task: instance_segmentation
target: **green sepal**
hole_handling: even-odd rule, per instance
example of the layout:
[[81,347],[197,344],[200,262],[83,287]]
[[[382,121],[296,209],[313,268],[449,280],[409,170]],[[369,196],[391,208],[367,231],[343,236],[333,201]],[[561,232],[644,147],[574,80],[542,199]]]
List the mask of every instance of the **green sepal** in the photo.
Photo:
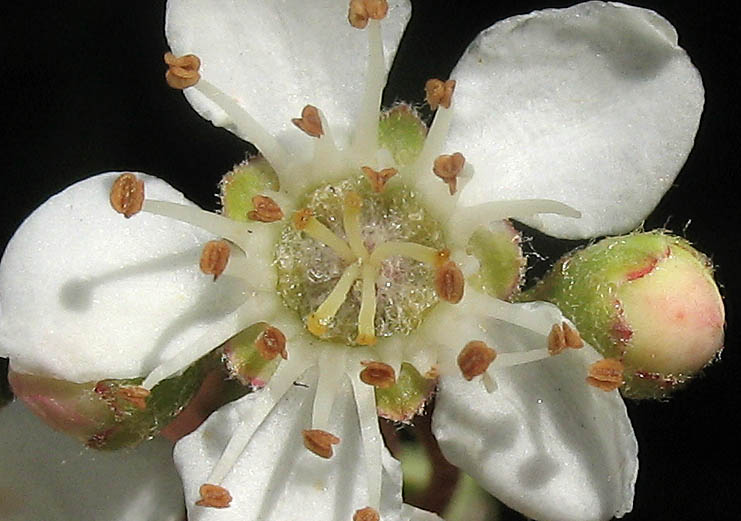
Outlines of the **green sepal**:
[[479,262],[479,271],[470,277],[469,282],[481,291],[502,300],[509,300],[518,292],[524,276],[526,260],[522,252],[520,234],[507,220],[492,224],[489,228],[479,227],[470,238],[466,249],[467,253],[476,257]]
[[394,421],[408,423],[417,414],[421,412],[426,402],[432,394],[436,385],[436,379],[424,378],[411,364],[403,363],[398,377],[394,385],[385,389],[375,388],[378,416]]
[[266,159],[261,156],[255,156],[237,165],[224,176],[220,184],[221,201],[223,214],[231,219],[242,222],[248,221],[248,213],[254,209],[252,198],[257,195],[263,194],[266,190],[275,191],[279,188],[278,176]]
[[423,148],[427,132],[427,127],[413,107],[404,103],[400,103],[383,112],[379,121],[378,134],[378,143],[380,148],[384,148],[390,151],[396,163],[401,166],[412,164]]
[[237,379],[241,384],[259,388],[264,386],[276,370],[281,359],[279,356],[271,360],[265,359],[259,352],[255,344],[257,338],[268,325],[264,323],[259,323],[249,327],[228,340],[223,347],[224,357],[227,369],[231,377]]

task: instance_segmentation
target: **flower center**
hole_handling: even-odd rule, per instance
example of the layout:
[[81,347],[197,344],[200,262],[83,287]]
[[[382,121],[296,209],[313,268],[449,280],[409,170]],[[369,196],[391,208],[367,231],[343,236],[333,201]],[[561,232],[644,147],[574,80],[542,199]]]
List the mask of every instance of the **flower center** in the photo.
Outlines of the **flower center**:
[[426,312],[439,301],[436,284],[437,265],[445,255],[443,235],[440,225],[430,214],[413,191],[399,184],[379,192],[362,175],[336,183],[323,185],[303,196],[303,208],[283,230],[275,248],[275,258],[278,274],[278,291],[287,307],[296,312],[311,333],[318,338],[350,345],[372,345],[377,337],[386,337],[397,333],[408,334],[420,325]]

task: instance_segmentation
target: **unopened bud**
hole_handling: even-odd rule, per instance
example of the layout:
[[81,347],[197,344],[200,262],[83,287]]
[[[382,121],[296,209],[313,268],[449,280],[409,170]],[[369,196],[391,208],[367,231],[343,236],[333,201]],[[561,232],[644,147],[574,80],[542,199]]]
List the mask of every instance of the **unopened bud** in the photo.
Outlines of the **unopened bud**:
[[571,254],[560,260],[551,272],[527,295],[529,299],[546,300],[556,304],[577,327],[582,336],[605,357],[620,360],[624,365],[625,384],[621,389],[624,395],[634,398],[662,398],[689,379],[714,359],[722,348],[724,335],[724,307],[709,260],[683,239],[659,231],[609,238]]

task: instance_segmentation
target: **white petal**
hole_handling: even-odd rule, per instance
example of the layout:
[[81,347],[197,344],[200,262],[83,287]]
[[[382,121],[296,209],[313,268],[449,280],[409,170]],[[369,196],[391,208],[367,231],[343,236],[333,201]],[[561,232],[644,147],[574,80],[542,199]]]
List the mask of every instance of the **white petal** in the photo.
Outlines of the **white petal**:
[[402,518],[406,521],[444,521],[434,513],[426,511],[410,505],[404,503],[402,511]]
[[[488,370],[498,387],[488,394],[480,381],[467,382],[457,375],[442,376],[433,419],[433,431],[447,459],[470,474],[486,489],[509,506],[536,520],[561,521],[581,521],[606,520],[631,511],[637,468],[637,443],[624,404],[617,391],[607,393],[591,387],[585,382],[588,365],[601,358],[589,345],[545,360],[508,368],[496,369],[496,360]],[[522,351],[544,347],[544,336],[493,319],[485,328],[470,329],[462,322],[459,326],[462,335],[473,334],[505,351]],[[545,320],[550,320],[554,306],[542,303],[523,304]]]
[[[368,36],[366,31],[352,28],[347,20],[349,2],[338,0],[281,0],[224,1],[210,0],[169,0],[165,31],[174,54],[194,53],[202,60],[201,76],[236,99],[257,121],[284,144],[294,149],[312,147],[312,142],[291,123],[291,118],[298,118],[306,103],[319,107],[332,127],[336,139],[347,138],[365,89]],[[382,21],[383,40],[388,71],[411,10],[409,0],[391,0],[388,16]],[[185,91],[188,100],[201,115],[216,125],[229,127],[230,123],[225,113],[191,87]],[[250,136],[240,135],[248,141]]]
[[649,214],[672,183],[692,147],[705,98],[700,75],[678,44],[675,29],[655,12],[619,4],[589,2],[561,10],[547,10],[503,20],[481,33],[468,49],[451,76],[457,80],[453,120],[445,153],[461,151],[477,172],[463,190],[461,203],[467,206],[493,200],[539,198],[556,199],[583,212],[581,220],[545,215],[540,229],[554,235],[577,238],[620,233],[634,229]]
[[0,409],[0,460],[2,464],[0,475],[0,518],[4,521],[26,521],[33,520],[56,521],[140,521],[144,520],[181,521],[185,516],[182,488],[172,461],[172,444],[163,439],[148,441],[134,449],[111,452],[96,451],[83,447],[77,441],[51,429],[24,407],[20,401]]
[[[0,355],[10,357],[12,370],[81,382],[100,379],[142,376],[196,338],[214,321],[218,319],[242,297],[238,291],[226,291],[235,286],[233,281],[213,281],[198,269],[201,248],[210,236],[193,227],[162,217],[142,213],[127,219],[110,208],[109,191],[118,173],[107,173],[83,180],[45,202],[18,229],[8,245],[0,264]],[[177,191],[161,180],[142,174],[148,197],[192,205]]]
[[[281,521],[293,519],[310,519],[318,521],[350,520],[356,510],[367,506],[366,474],[359,422],[349,382],[345,379],[336,398],[327,430],[341,438],[341,442],[334,446],[334,456],[326,461],[304,448],[301,431],[310,427],[316,377],[311,371],[285,395],[255,434],[242,455],[222,484],[234,499],[226,509],[196,507],[199,487],[206,482],[210,472],[240,421],[240,414],[249,415],[259,401],[267,399],[261,390],[219,409],[194,433],[182,439],[176,446],[175,459],[185,486],[186,503],[191,521]],[[384,483],[381,498],[380,512],[383,520],[399,521],[402,506],[400,465],[384,450]]]

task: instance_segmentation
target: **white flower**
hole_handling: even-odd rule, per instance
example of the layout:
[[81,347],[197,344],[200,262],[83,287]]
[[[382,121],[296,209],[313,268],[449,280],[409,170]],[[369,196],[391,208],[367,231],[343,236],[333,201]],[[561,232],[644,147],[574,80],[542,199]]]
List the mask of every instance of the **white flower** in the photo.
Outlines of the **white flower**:
[[[700,80],[667,21],[644,9],[595,2],[508,19],[479,34],[450,76],[457,82],[451,106],[439,108],[420,155],[408,164],[378,145],[378,109],[387,71],[411,10],[406,1],[390,2],[388,16],[360,31],[347,24],[347,5],[337,0],[232,2],[181,0],[168,3],[167,34],[173,53],[200,57],[200,80],[184,93],[203,116],[255,144],[279,175],[280,189],[262,192],[289,218],[269,223],[234,221],[198,210],[163,182],[141,174],[147,198],[141,214],[125,220],[111,212],[107,199],[117,173],[80,181],[43,205],[19,228],[0,265],[0,343],[14,370],[78,381],[148,375],[143,385],[149,389],[253,323],[266,322],[285,334],[287,355],[265,388],[223,408],[176,448],[191,519],[282,519],[306,515],[349,519],[355,511],[368,506],[390,521],[402,515],[399,466],[386,452],[376,423],[374,388],[361,381],[362,361],[380,361],[397,374],[405,361],[423,374],[440,373],[440,388],[432,425],[446,456],[509,505],[536,519],[604,519],[630,511],[637,466],[635,439],[619,395],[587,386],[583,379],[598,356],[589,347],[550,358],[546,348],[551,329],[566,322],[557,309],[544,303],[510,304],[477,291],[458,279],[479,269],[465,248],[473,231],[509,216],[561,237],[586,237],[629,230],[641,222],[672,182],[691,147],[704,100]],[[396,169],[386,191],[408,187],[398,213],[363,214],[356,202],[370,208],[381,198],[364,185],[361,168]],[[229,265],[214,283],[195,268],[202,245],[213,236],[230,240]],[[483,341],[500,354],[471,382],[463,379],[456,359],[468,341]],[[310,300],[277,290],[297,266],[332,282]],[[326,462],[303,448],[300,438],[305,431],[330,433],[341,439]],[[225,487],[234,498],[226,510],[194,506],[204,482]],[[318,107],[322,137],[311,138],[290,125],[307,104]],[[444,182],[432,172],[436,157],[458,152],[465,156],[465,167]],[[359,311],[350,318],[358,336],[344,342],[330,331],[336,308]],[[415,219],[423,222],[413,240],[392,230]],[[295,231],[287,221],[308,204],[318,219],[305,218]],[[394,297],[422,294],[422,312],[405,300],[394,308]],[[335,216],[315,201],[340,193]],[[449,249],[451,263],[438,262],[438,250]],[[399,293],[382,292],[381,278]],[[193,70],[176,70],[175,77],[192,75]]]
[[56,521],[140,521],[144,520],[169,521],[182,521],[185,515],[182,494],[178,476],[171,459],[172,444],[162,439],[149,441],[134,449],[117,452],[102,452],[82,447],[73,439],[52,430],[20,403],[15,402],[0,409],[0,458],[3,470],[0,474],[0,517],[5,521],[26,521],[33,520]]

